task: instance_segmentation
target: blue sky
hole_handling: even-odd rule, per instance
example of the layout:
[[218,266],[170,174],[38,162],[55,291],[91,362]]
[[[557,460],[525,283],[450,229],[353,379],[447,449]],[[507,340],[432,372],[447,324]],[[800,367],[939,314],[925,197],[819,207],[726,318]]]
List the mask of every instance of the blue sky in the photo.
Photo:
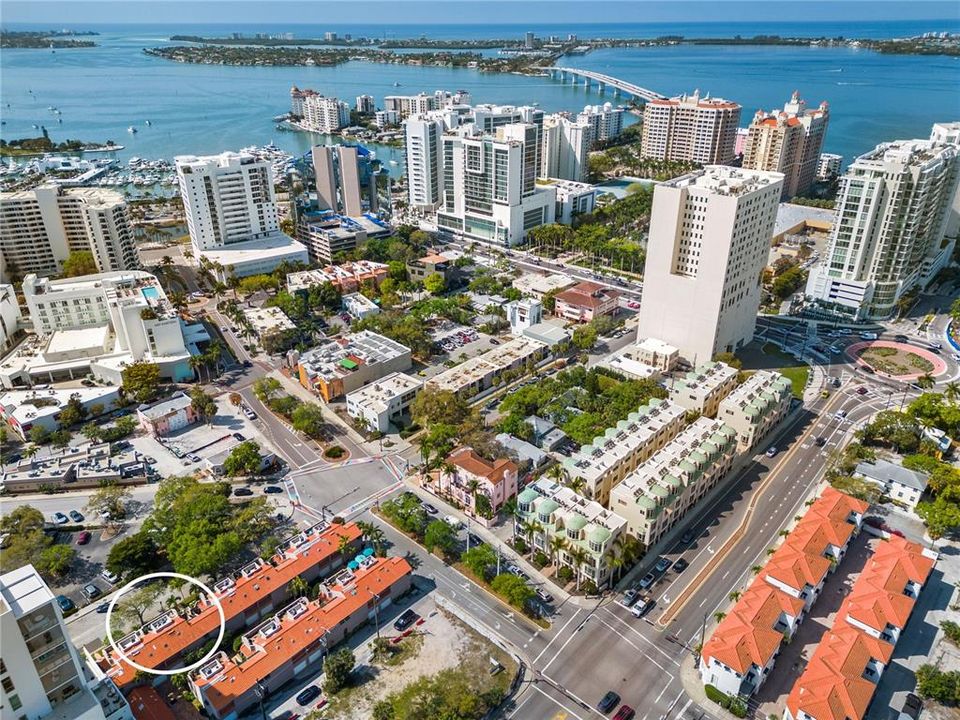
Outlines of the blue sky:
[[92,2],[85,0],[3,0],[3,23],[32,23],[56,29],[74,23],[221,23],[240,24],[296,22],[315,24],[353,23],[374,17],[377,24],[512,23],[566,23],[714,21],[725,22],[745,17],[760,21],[822,21],[955,19],[960,17],[960,1],[890,0],[835,0],[828,2],[797,0],[715,0],[711,2],[676,0],[507,0],[496,2],[469,0],[368,2],[361,0],[330,2],[320,0],[297,2],[279,0],[121,0]]

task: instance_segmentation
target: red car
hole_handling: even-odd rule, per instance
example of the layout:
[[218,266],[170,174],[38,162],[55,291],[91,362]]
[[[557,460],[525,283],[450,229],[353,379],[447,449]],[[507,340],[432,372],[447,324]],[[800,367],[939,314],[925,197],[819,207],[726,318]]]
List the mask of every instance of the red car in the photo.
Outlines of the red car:
[[91,538],[91,533],[87,531],[82,531],[77,535],[76,542],[77,545],[84,545],[88,544]]
[[635,715],[635,710],[631,707],[625,704],[619,708],[619,709],[615,715],[613,716],[613,720],[632,720]]

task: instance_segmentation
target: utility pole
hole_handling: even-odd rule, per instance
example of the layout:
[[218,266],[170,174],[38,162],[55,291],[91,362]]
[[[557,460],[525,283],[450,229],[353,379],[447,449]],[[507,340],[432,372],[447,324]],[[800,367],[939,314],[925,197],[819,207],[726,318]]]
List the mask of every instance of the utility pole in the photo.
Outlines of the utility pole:
[[697,664],[699,664],[702,654],[705,638],[705,627],[708,615],[705,611],[703,618],[701,629],[701,633],[700,646],[697,652]]
[[379,609],[380,595],[371,591],[367,591],[374,597],[375,601],[374,609],[375,615],[376,636],[378,641],[380,639],[379,616]]

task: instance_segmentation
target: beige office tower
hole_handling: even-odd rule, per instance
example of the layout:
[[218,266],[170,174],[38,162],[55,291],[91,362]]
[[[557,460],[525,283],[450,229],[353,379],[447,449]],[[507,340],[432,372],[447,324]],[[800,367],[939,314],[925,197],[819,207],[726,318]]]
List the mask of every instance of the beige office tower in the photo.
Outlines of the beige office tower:
[[733,161],[741,108],[739,104],[719,98],[701,97],[698,89],[693,94],[649,101],[644,108],[641,151],[643,156],[672,161],[687,161],[705,164],[725,164]]
[[91,251],[99,272],[136,269],[139,265],[128,207],[122,195],[114,191],[94,188],[63,188],[57,185],[45,185],[26,191],[0,193],[0,282],[34,273],[41,275],[56,275],[71,252]]
[[334,146],[313,146],[311,153],[313,166],[315,174],[315,184],[318,201],[318,207],[323,210],[336,210],[338,206],[337,179],[334,164]]
[[784,176],[782,199],[788,199],[802,195],[809,191],[816,177],[820,154],[829,119],[829,110],[826,102],[822,102],[817,109],[808,109],[796,90],[782,111],[757,111],[749,128],[742,166],[748,169],[782,172]]
[[[315,146],[312,150],[312,158],[315,175],[319,210],[332,210],[340,214],[352,217],[360,217],[364,211],[361,191],[358,152],[355,146]],[[375,198],[375,187],[371,194]],[[371,209],[376,210],[374,202]]]
[[637,338],[657,338],[679,348],[681,357],[693,365],[709,361],[718,352],[734,352],[752,339],[761,297],[761,276],[767,261],[783,179],[783,174],[715,165],[662,184],[655,188]]

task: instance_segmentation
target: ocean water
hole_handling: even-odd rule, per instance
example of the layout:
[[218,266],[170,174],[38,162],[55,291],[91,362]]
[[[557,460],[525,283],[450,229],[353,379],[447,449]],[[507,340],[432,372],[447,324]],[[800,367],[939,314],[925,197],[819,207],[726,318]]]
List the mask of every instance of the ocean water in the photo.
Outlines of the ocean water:
[[[181,64],[147,56],[141,49],[165,45],[172,34],[222,35],[236,30],[235,26],[98,26],[97,48],[66,50],[3,50],[0,80],[0,137],[7,139],[39,135],[32,125],[45,126],[54,140],[116,141],[126,147],[117,157],[171,158],[176,155],[214,153],[271,141],[291,152],[305,152],[323,136],[277,131],[271,117],[289,111],[289,90],[293,84],[352,101],[359,94],[372,94],[381,104],[384,95],[467,89],[476,102],[539,104],[545,111],[578,110],[584,105],[615,99],[577,85],[564,85],[546,78],[483,73],[467,69],[429,68],[353,62],[333,68],[281,67],[235,67]],[[741,47],[678,46],[641,49],[609,49],[562,59],[564,65],[602,71],[667,95],[699,90],[738,101],[744,108],[741,125],[746,126],[755,109],[780,107],[796,88],[810,103],[829,102],[832,115],[824,149],[849,159],[888,139],[927,136],[932,122],[960,119],[960,59],[928,56],[894,56],[845,48]],[[957,31],[949,22],[861,24],[683,24],[544,26],[427,26],[430,37],[520,37],[527,29],[541,35],[577,33],[581,37],[683,35],[690,37],[760,34],[892,37],[939,30]],[[294,31],[300,37],[314,37],[325,30],[379,37],[417,37],[420,28],[278,26],[242,29],[270,32]],[[402,163],[401,150],[376,146],[378,157]],[[129,125],[139,129],[135,136],[126,132]],[[52,106],[62,111],[59,117],[47,108]]]

